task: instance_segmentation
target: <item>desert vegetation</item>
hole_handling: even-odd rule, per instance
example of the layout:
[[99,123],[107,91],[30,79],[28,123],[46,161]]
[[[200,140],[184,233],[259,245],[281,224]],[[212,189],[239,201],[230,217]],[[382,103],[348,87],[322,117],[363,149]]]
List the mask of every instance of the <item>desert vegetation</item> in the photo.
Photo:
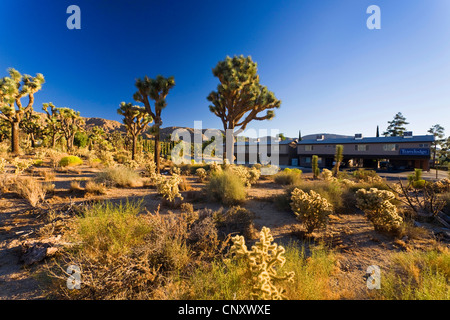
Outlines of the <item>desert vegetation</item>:
[[[262,164],[238,165],[226,160],[234,150],[229,146],[223,159],[177,163],[171,157],[171,152],[179,142],[161,137],[162,111],[167,105],[166,99],[175,82],[173,77],[139,78],[135,84],[137,90],[132,99],[143,106],[122,102],[116,111],[123,117],[124,130],[108,130],[107,126],[89,125],[79,112],[69,108],[58,108],[51,102],[42,104],[44,113],[33,112],[34,96],[45,82],[42,75],[28,76],[11,69],[0,85],[0,121],[11,129],[0,137],[0,201],[1,241],[15,244],[25,268],[15,270],[27,279],[41,279],[31,287],[41,298],[70,299],[449,299],[449,244],[450,179],[425,180],[420,169],[403,181],[386,181],[373,170],[341,168],[343,146],[337,146],[334,167],[320,169],[317,156],[312,157],[312,172],[271,166],[272,175],[262,175]],[[208,97],[211,113],[224,120],[224,129],[233,129],[237,135],[249,122],[270,119],[281,103],[273,93],[259,83],[256,65],[252,60],[241,56],[220,61],[212,71],[221,84]],[[369,265],[379,266],[383,273],[381,290],[371,290],[363,278]],[[72,274],[67,269],[80,271],[81,282],[76,290],[66,285]],[[242,93],[238,105],[233,106],[230,90],[236,87]],[[223,106],[234,107],[234,117],[226,117],[231,110]],[[211,141],[195,146],[203,151]],[[29,98],[28,107],[22,107],[21,100]],[[13,297],[15,292],[9,291],[4,294]]]

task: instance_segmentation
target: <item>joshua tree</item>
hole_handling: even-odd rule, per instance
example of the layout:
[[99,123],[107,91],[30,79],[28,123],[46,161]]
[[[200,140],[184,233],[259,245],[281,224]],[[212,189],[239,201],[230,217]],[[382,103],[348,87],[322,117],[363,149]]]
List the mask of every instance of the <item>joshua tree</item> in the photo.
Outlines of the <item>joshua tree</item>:
[[35,115],[31,109],[30,111],[26,112],[20,124],[20,128],[28,135],[31,142],[31,147],[35,147],[36,143],[36,139],[42,137],[43,130],[42,129],[40,118],[36,113]]
[[[444,139],[445,135],[444,134],[444,128],[438,124],[434,124],[428,131],[428,133],[431,133],[434,137],[435,138],[432,149],[433,153],[433,163],[435,167],[436,165],[436,159],[437,147],[442,145],[445,140]],[[436,180],[438,177],[438,170],[436,166]]]
[[335,158],[334,156],[335,164],[335,165],[333,169],[334,176],[338,176],[337,175],[339,171],[341,161],[342,163],[343,157],[343,149],[344,149],[343,145],[336,145]]
[[406,122],[406,118],[403,116],[401,112],[399,112],[393,117],[395,118],[391,121],[387,121],[389,125],[387,129],[383,134],[383,135],[388,136],[401,136],[406,130],[405,125],[409,124],[410,123]]
[[46,115],[46,125],[45,129],[47,133],[51,138],[51,148],[55,148],[57,140],[57,137],[60,130],[60,125],[58,121],[58,114],[57,109],[52,102],[48,102],[50,103],[43,103],[43,110],[45,111]]
[[[20,154],[19,133],[20,124],[23,119],[24,115],[32,109],[34,101],[34,94],[41,89],[45,80],[43,75],[39,73],[34,77],[20,74],[17,70],[10,68],[8,71],[10,76],[2,78],[0,81],[0,117],[10,123],[11,129],[11,152],[14,154]],[[21,99],[28,96],[28,104],[24,107],[22,104]]]
[[[212,71],[214,76],[218,78],[220,83],[217,87],[217,91],[213,91],[208,95],[207,99],[213,104],[209,106],[211,112],[221,119],[226,134],[228,128],[232,134],[233,141],[226,141],[226,150],[224,157],[233,163],[234,151],[234,137],[246,129],[249,122],[253,120],[261,121],[271,119],[275,116],[272,109],[280,107],[281,101],[277,99],[273,93],[259,83],[259,77],[257,73],[257,63],[252,61],[251,57],[246,57],[242,56],[226,57],[224,61],[220,61]],[[259,114],[265,111],[264,115]]]
[[[154,157],[157,174],[160,170],[160,155],[161,151],[160,140],[160,128],[162,124],[161,114],[163,109],[167,106],[166,99],[169,92],[175,85],[175,81],[173,76],[166,78],[160,75],[158,75],[155,80],[146,76],[142,79],[137,79],[135,85],[138,90],[133,96],[135,101],[143,103],[146,111],[152,118],[154,122],[154,127],[153,125],[155,140],[155,152]],[[150,104],[150,99],[154,101],[154,108],[153,110]]]
[[124,116],[123,122],[132,138],[132,160],[136,159],[135,158],[137,141],[138,136],[144,131],[148,124],[153,121],[152,117],[146,111],[144,107],[133,105],[129,103],[122,102],[119,109],[117,110],[118,114]]
[[317,155],[313,155],[312,158],[312,166],[313,178],[315,179],[319,176],[320,172],[320,170],[318,166],[318,157]]
[[77,112],[69,108],[57,108],[57,114],[60,125],[61,130],[66,140],[67,151],[71,151],[73,148],[73,144],[75,135],[78,131],[82,129],[82,125],[84,124],[84,119],[80,116],[80,112]]

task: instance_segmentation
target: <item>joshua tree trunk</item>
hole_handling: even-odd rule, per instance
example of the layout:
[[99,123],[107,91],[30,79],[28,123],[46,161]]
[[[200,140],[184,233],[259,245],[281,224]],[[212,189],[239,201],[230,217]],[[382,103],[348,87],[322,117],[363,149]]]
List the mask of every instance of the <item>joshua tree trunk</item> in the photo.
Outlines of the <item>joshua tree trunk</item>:
[[137,141],[137,135],[133,135],[132,138],[132,160],[135,160],[136,149]]
[[19,134],[19,126],[20,122],[19,122],[13,121],[15,122],[11,122],[11,150],[12,154],[17,155],[20,153]]

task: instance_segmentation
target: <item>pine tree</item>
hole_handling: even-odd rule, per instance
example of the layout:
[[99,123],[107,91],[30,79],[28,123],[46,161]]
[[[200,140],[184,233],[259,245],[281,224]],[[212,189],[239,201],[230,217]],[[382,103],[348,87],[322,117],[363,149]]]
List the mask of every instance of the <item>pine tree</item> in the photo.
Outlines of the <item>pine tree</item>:
[[[166,99],[169,92],[175,85],[175,81],[173,76],[166,78],[160,75],[158,75],[155,80],[146,76],[142,79],[137,79],[135,85],[138,90],[133,96],[135,101],[143,103],[147,112],[152,118],[154,122],[153,128],[155,133],[154,135],[155,139],[155,151],[154,155],[155,159],[156,171],[158,174],[160,171],[160,156],[161,152],[160,137],[160,128],[162,124],[161,114],[163,109],[167,106]],[[154,100],[154,108],[151,107],[150,100]]]
[[398,112],[394,117],[393,121],[388,121],[389,126],[388,126],[386,131],[382,135],[389,136],[402,136],[405,131],[406,131],[406,127],[404,127],[410,123],[406,122],[406,118],[403,116],[401,112]]
[[[0,81],[0,117],[8,122],[11,127],[11,152],[14,154],[20,154],[19,135],[19,131],[20,125],[26,113],[32,110],[34,102],[34,94],[40,90],[45,81],[44,76],[38,72],[35,77],[20,74],[17,70],[10,68],[8,71],[10,76],[2,78]],[[22,104],[21,99],[28,96],[28,104],[24,107]]]
[[[224,61],[219,61],[213,70],[213,75],[219,79],[220,83],[217,87],[217,91],[212,91],[206,99],[212,103],[209,107],[210,111],[221,119],[225,133],[230,130],[232,135],[233,141],[226,141],[226,145],[224,157],[228,159],[232,164],[234,161],[234,137],[246,129],[247,125],[254,120],[260,121],[274,118],[274,113],[272,109],[280,107],[281,101],[277,99],[273,93],[259,83],[259,77],[257,73],[257,64],[249,57],[242,56],[226,57]],[[259,114],[265,111],[265,115]]]
[[125,125],[128,132],[132,138],[132,160],[135,160],[137,141],[138,136],[144,131],[148,124],[153,121],[152,117],[147,113],[144,107],[133,105],[129,103],[122,102],[117,112],[120,115],[124,116],[123,122]]
[[[436,161],[437,147],[440,146],[442,147],[442,145],[444,142],[444,136],[445,138],[444,131],[445,129],[441,126],[438,124],[435,124],[427,131],[435,137],[432,148],[433,156],[433,164],[436,166]],[[438,171],[436,167],[436,179],[438,178]]]
[[380,137],[379,128],[378,124],[377,126],[376,133],[376,137]]

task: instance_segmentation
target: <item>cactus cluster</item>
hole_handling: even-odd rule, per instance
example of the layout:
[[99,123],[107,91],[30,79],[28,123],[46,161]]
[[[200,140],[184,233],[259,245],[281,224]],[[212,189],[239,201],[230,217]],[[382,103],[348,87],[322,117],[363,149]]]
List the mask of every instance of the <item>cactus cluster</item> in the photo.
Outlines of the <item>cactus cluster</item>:
[[22,173],[27,169],[32,166],[34,161],[30,159],[20,159],[19,157],[15,157],[11,163],[15,168],[14,174],[15,173],[16,175]]
[[200,182],[202,182],[206,180],[207,176],[206,170],[203,168],[199,168],[196,170],[196,174],[198,178],[199,183]]
[[295,188],[291,195],[291,202],[290,204],[292,209],[297,216],[298,220],[302,221],[305,226],[307,232],[310,233],[315,229],[322,226],[326,226],[328,222],[328,217],[333,211],[333,205],[331,204],[324,198],[313,190],[310,190],[309,193],[305,192],[299,188]]
[[397,207],[390,202],[396,197],[392,192],[384,190],[379,190],[376,188],[370,188],[370,190],[360,189],[356,192],[357,202],[357,207],[365,212],[368,219],[373,223],[375,228],[379,230],[391,231],[398,228],[404,220],[399,216]]
[[222,167],[216,162],[211,162],[210,165],[210,174],[216,174],[222,172]]
[[7,162],[4,158],[0,158],[0,173],[5,173],[6,169]]
[[169,177],[166,177],[160,174],[155,174],[153,181],[156,184],[157,192],[163,196],[163,198],[171,202],[172,202],[177,198],[183,199],[183,198],[179,191],[179,184],[183,181],[179,175],[175,174]]
[[268,227],[263,227],[260,235],[260,241],[256,242],[249,251],[245,243],[244,237],[239,235],[232,238],[233,244],[230,252],[236,256],[246,259],[250,273],[251,273],[253,282],[251,293],[252,299],[275,300],[280,300],[285,298],[284,294],[285,290],[274,285],[281,281],[293,282],[295,273],[293,271],[287,272],[282,276],[278,275],[277,268],[281,268],[285,264],[286,260],[284,256],[285,251],[284,247],[280,246],[273,242],[273,238]]
[[337,180],[333,175],[332,171],[325,168],[322,171],[322,178],[326,181],[335,181]]

